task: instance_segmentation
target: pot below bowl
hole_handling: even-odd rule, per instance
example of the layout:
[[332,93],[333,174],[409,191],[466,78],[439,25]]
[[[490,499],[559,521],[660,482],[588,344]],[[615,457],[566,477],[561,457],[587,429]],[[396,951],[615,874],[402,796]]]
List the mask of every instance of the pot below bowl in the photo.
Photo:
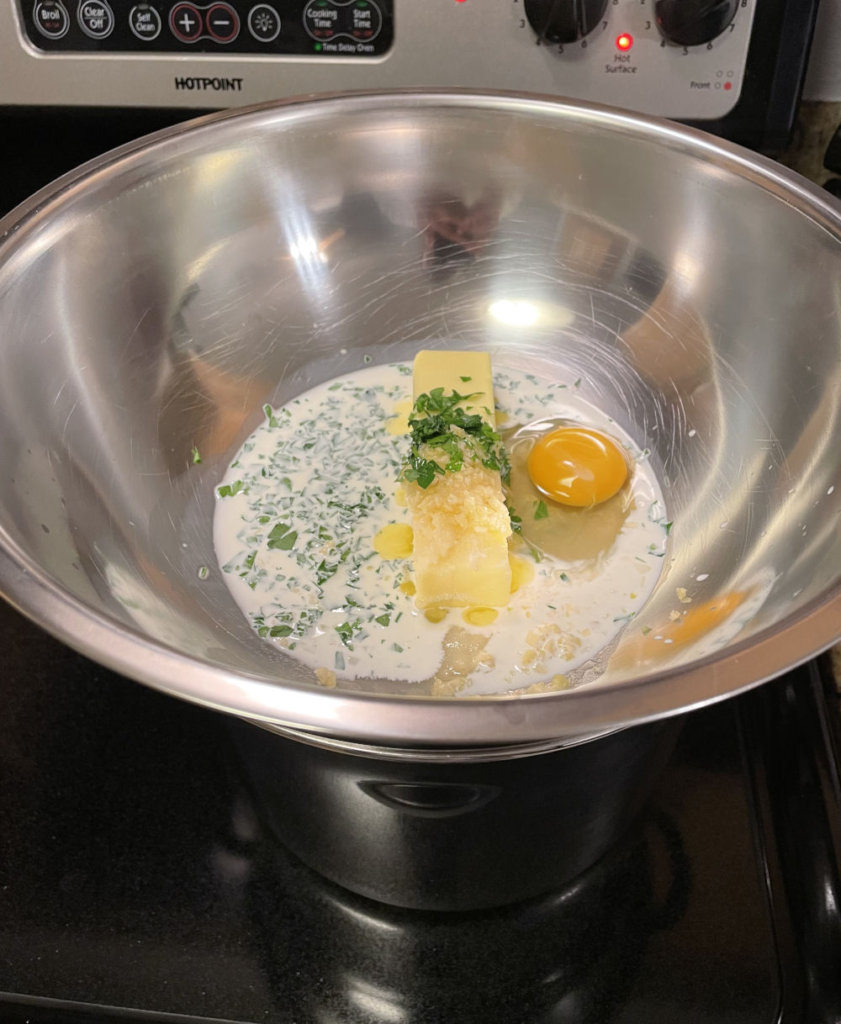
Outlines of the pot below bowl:
[[257,806],[269,831],[308,866],[345,888],[385,904],[425,911],[469,911],[511,904],[559,888],[596,863],[626,831],[638,815],[670,755],[684,719],[674,718],[625,729],[572,747],[529,757],[507,758],[503,747],[497,761],[445,763],[438,758],[425,764],[341,753],[288,739],[233,718],[228,723]]

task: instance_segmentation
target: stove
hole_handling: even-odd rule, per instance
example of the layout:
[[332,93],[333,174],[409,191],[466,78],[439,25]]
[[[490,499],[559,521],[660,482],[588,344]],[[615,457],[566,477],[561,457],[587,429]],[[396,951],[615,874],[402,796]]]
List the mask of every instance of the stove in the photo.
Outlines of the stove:
[[[222,715],[159,694],[114,674],[60,644],[0,602],[0,700],[0,1022],[14,1024],[78,1024],[100,1021],[200,1021],[293,1024],[522,1024],[670,1022],[731,1024],[841,1021],[841,708],[830,657],[824,656],[746,694],[684,716],[675,750],[643,812],[621,841],[574,883],[521,904],[469,914],[406,911],[357,896],[319,877],[263,831]],[[239,77],[281,95],[293,90],[266,85],[267,28],[236,54],[212,35],[190,42],[172,32],[160,53],[141,49],[154,41],[144,25],[178,15],[161,3],[137,4],[120,33],[96,36],[118,5],[6,2],[0,21],[12,26],[21,53],[10,54],[8,32],[0,48],[0,115],[6,154],[2,205],[7,209],[61,173],[109,148],[221,104],[214,89],[172,90],[170,64],[183,80]],[[841,112],[822,103],[805,104],[792,137],[815,5],[768,0],[763,7],[741,0],[742,57],[737,88],[732,104],[695,119],[689,106],[676,116],[780,158],[823,183],[841,172],[841,161],[824,165],[828,120]],[[275,64],[310,89],[324,55],[315,38],[297,32],[308,55],[272,51]],[[390,18],[378,45],[398,49],[414,29],[401,0],[375,5]],[[228,7],[248,27],[253,4],[175,5],[218,33]],[[370,54],[356,53],[340,78],[338,58],[328,65],[331,80],[378,84]],[[653,38],[624,28],[589,44],[611,48],[611,65],[623,33],[653,48]],[[446,18],[478,18],[477,0],[448,0]],[[104,107],[102,85],[118,66],[126,70],[122,89]],[[546,48],[562,46],[524,17],[522,31]],[[557,89],[558,67],[542,52],[542,82]],[[63,9],[72,23],[65,35],[48,34]],[[700,65],[707,43],[685,46]],[[324,7],[345,18],[344,4],[325,0]],[[30,68],[48,67],[41,89]],[[458,74],[478,76],[474,60]],[[453,82],[455,61],[438,84]]]

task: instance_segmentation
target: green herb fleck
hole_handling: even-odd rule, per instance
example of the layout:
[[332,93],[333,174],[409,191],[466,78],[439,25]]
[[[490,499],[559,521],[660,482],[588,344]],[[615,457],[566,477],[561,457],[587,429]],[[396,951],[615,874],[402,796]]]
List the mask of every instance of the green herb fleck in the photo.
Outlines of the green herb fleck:
[[344,622],[338,626],[334,627],[340,638],[344,646],[350,650],[353,650],[352,641],[354,634],[359,632],[361,628],[361,621],[357,619],[352,622]]
[[674,522],[667,522],[663,524],[663,528],[667,536],[671,531]]
[[191,458],[193,464],[201,464],[202,460],[200,453],[197,447],[195,445],[192,447]]
[[469,382],[473,379],[472,378],[471,376],[460,376],[460,380],[465,383]]
[[387,613],[374,618],[376,622],[384,627],[390,626],[390,615]]
[[292,530],[290,525],[282,522],[276,524],[268,534],[268,549],[290,550],[293,548],[298,536],[297,532]]
[[231,497],[243,491],[245,488],[243,481],[239,480],[230,485],[227,484],[217,487],[217,494],[219,498]]
[[271,626],[268,632],[269,636],[274,638],[285,637],[291,635],[293,631],[291,626],[286,624]]
[[516,534],[522,534],[522,517],[520,517],[512,506],[508,505],[507,506],[509,514],[509,518],[512,530]]
[[279,426],[279,421],[274,414],[274,411],[270,405],[266,404],[263,408],[264,413],[268,422],[269,428],[275,428]]
[[546,504],[543,500],[539,500],[535,503],[534,514],[534,519],[539,520],[548,518],[549,513]]

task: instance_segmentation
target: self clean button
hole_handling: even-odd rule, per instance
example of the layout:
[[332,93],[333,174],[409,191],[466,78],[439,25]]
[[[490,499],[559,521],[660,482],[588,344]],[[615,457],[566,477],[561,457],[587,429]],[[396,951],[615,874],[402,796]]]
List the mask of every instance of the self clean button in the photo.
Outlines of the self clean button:
[[103,39],[110,35],[114,28],[114,14],[108,3],[103,0],[84,0],[79,5],[77,12],[77,20],[83,32],[91,38],[96,39]]
[[150,42],[156,39],[160,33],[162,26],[161,18],[157,10],[145,4],[139,4],[132,8],[129,14],[129,26],[135,37],[145,42]]
[[40,0],[35,5],[33,12],[33,20],[38,31],[46,38],[55,40],[60,39],[68,32],[70,24],[70,17],[68,11],[59,0]]

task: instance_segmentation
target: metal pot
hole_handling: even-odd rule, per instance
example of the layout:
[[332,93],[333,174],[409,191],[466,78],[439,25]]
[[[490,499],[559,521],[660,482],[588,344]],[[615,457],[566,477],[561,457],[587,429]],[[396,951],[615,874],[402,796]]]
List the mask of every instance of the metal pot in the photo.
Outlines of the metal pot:
[[605,855],[625,834],[642,809],[673,748],[682,719],[671,718],[617,731],[610,736],[541,755],[512,758],[508,750],[487,761],[418,761],[337,752],[313,743],[299,743],[231,717],[228,723],[256,806],[270,833],[319,874],[356,893],[390,905],[428,911],[470,911],[515,903],[560,889]]
[[[841,371],[841,217],[834,201],[765,159],[675,125],[599,108],[530,97],[428,92],[328,97],[223,114],[172,129],[106,155],[41,192],[0,222],[0,586],[9,600],[63,640],[112,668],[160,689],[299,736],[423,751],[540,749],[677,713],[754,686],[831,644],[841,632],[841,445],[837,444]],[[380,679],[326,690],[282,651],[256,639],[215,571],[210,529],[215,481],[268,402],[279,402],[337,373],[455,341],[535,365],[577,370],[582,391],[649,447],[674,520],[670,560],[644,612],[589,681],[569,692],[466,700],[422,698]],[[702,613],[686,643],[646,643],[668,621],[680,591],[701,610],[731,603],[738,611],[712,626]],[[500,298],[538,311],[530,324],[497,318]]]

